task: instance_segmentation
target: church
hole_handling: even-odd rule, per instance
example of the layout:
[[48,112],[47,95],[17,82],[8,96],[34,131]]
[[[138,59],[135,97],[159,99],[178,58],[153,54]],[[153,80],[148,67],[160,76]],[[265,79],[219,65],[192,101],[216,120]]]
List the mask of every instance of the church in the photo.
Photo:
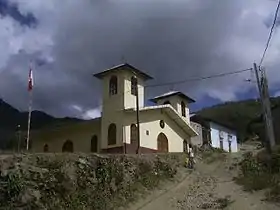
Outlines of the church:
[[134,154],[139,153],[151,153],[182,152],[186,150],[192,138],[198,135],[190,124],[189,104],[195,102],[193,99],[178,91],[172,91],[150,99],[155,104],[152,106],[145,106],[144,91],[146,81],[152,79],[152,77],[129,64],[126,63],[93,75],[102,82],[102,108],[101,117],[95,119],[48,127],[31,133],[32,145],[31,151],[36,152],[57,152],[110,153]]

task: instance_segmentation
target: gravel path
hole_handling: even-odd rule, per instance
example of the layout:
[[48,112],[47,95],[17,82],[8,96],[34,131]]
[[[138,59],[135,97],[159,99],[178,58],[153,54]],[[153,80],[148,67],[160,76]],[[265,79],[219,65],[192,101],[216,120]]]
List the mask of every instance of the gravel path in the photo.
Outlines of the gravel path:
[[153,210],[157,209],[166,210],[184,210],[207,209],[223,209],[238,210],[242,209],[251,210],[273,210],[280,209],[280,207],[273,204],[262,201],[263,193],[260,192],[252,194],[243,191],[241,187],[235,184],[232,179],[236,173],[236,170],[230,170],[226,166],[236,160],[236,158],[230,157],[225,160],[210,164],[202,163],[198,163],[196,169],[190,173],[186,170],[181,172],[185,173],[185,176],[179,180],[179,182],[166,184],[165,187],[160,190],[154,192],[146,198],[132,205],[128,210]]

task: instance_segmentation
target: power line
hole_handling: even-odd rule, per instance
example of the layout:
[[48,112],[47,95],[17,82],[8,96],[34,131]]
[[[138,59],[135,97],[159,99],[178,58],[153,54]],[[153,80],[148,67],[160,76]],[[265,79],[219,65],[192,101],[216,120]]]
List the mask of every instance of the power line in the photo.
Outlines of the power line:
[[[177,84],[181,83],[192,82],[209,79],[215,78],[222,77],[226,76],[240,73],[248,71],[252,71],[254,69],[250,68],[247,68],[249,69],[246,69],[230,72],[218,74],[208,76],[204,77],[201,77],[184,80],[171,82],[167,83],[161,83],[153,85],[148,85],[144,86],[144,88],[149,87],[147,88],[154,87],[165,86]],[[105,98],[99,105],[92,108],[93,109],[98,109],[102,107],[105,103],[110,102],[111,99],[109,98]],[[124,96],[122,95],[132,91],[130,87],[126,88],[129,90],[125,91],[121,91],[119,95],[115,98],[120,98]]]
[[156,84],[152,85],[147,85],[144,87],[154,87],[165,86],[177,84],[189,82],[191,82],[203,80],[214,78],[222,77],[230,75],[237,74],[248,71],[250,71],[253,69],[251,68],[247,68],[249,69],[245,69],[231,72],[217,74],[204,77],[193,78],[184,80],[177,81],[165,83]]
[[279,9],[280,5],[280,0],[278,2],[278,4],[275,12],[274,19],[274,20],[270,31],[266,45],[266,46],[263,53],[262,58],[261,58],[259,66],[261,66],[265,57],[267,50],[269,46],[269,44],[271,40],[274,28],[275,28],[276,23]]

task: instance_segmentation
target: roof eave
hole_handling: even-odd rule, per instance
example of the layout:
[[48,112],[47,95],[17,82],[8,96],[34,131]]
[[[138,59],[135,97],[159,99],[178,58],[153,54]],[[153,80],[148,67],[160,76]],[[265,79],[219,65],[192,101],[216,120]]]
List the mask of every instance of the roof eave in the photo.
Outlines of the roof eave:
[[[155,103],[157,103],[157,101],[162,100],[162,99],[171,97],[175,95],[180,95],[178,94],[171,94],[171,95],[159,97],[156,97],[148,100]],[[181,97],[185,99],[188,103],[194,103],[197,102],[193,99],[184,95],[182,96],[181,94]]]
[[[114,68],[108,69],[102,72],[96,73],[97,74],[93,74],[93,76],[99,79],[101,79],[109,73],[117,70],[121,68],[122,67],[128,67],[134,71],[135,71],[135,73],[141,76],[145,81],[148,80],[152,79],[154,78],[149,75],[132,66],[129,64],[121,64],[123,65],[119,65]],[[124,70],[126,69],[122,69],[120,70]]]

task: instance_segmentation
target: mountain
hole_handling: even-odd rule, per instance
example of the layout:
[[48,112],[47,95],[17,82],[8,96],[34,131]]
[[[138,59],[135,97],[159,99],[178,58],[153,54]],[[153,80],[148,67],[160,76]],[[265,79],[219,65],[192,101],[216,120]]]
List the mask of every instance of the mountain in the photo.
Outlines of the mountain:
[[[251,99],[247,100],[235,102],[228,102],[210,107],[209,108],[205,108],[195,113],[207,118],[212,119],[223,124],[233,128],[237,130],[239,140],[244,141],[254,133],[257,132],[258,127],[254,127],[250,130],[248,130],[248,124],[257,117],[261,114],[261,107],[260,102],[256,100]],[[280,97],[271,97],[271,105],[272,107],[280,103]]]
[[[4,149],[8,147],[9,147],[8,142],[15,138],[17,130],[18,130],[18,125],[20,125],[20,129],[24,131],[25,130],[27,130],[28,114],[28,112],[21,112],[10,105],[1,99],[0,100],[0,149]],[[66,118],[56,118],[41,111],[34,110],[36,111],[32,111],[31,120],[31,129],[39,129],[45,126],[49,126],[51,124],[55,124],[69,122],[73,122],[80,121],[80,119],[74,118],[64,117]]]

